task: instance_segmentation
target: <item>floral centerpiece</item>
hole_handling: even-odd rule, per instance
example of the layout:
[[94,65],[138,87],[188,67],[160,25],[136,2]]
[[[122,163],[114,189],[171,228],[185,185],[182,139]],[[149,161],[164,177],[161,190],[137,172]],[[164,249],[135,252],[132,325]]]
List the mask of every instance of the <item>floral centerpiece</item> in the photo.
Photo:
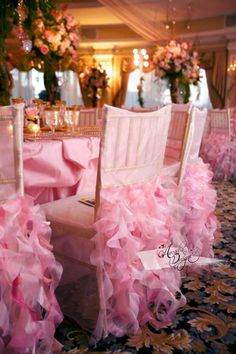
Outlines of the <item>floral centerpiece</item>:
[[102,69],[101,65],[100,64],[97,66],[90,66],[86,68],[85,69],[80,75],[80,81],[82,90],[84,91],[87,96],[91,101],[92,107],[96,107],[97,105],[98,100],[105,96],[107,87],[109,87],[108,84],[109,78],[107,74],[106,70]]
[[172,102],[178,103],[179,87],[180,85],[184,90],[184,103],[188,102],[190,94],[189,84],[197,84],[200,79],[199,74],[199,61],[198,52],[194,50],[192,43],[181,42],[183,43],[178,43],[172,39],[169,44],[164,47],[159,45],[153,57],[153,61],[156,67],[156,75],[161,78],[169,80],[171,95]]
[[79,26],[72,16],[64,13],[65,12],[53,9],[49,12],[44,14],[39,7],[36,12],[30,13],[24,22],[24,26],[33,45],[32,50],[29,55],[30,58],[36,67],[40,67],[42,61],[44,68],[44,84],[51,102],[55,101],[57,89],[57,79],[55,73],[57,69],[58,71],[63,63],[63,67],[67,67],[73,61],[77,60],[77,50],[79,46]]

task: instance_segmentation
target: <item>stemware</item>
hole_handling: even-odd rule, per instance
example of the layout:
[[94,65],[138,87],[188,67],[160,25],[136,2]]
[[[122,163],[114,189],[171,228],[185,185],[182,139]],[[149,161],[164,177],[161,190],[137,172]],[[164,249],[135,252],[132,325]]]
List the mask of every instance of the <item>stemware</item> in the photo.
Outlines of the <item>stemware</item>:
[[60,118],[60,107],[54,106],[56,107],[45,107],[44,112],[44,116],[46,125],[49,126],[53,134],[54,134],[57,126],[58,126]]
[[66,108],[66,101],[64,100],[56,100],[55,102],[55,106],[60,108],[59,120],[58,123],[59,127],[61,127],[61,129],[64,125],[64,121]]
[[78,125],[77,112],[73,107],[66,107],[65,116],[65,118],[64,119],[67,126],[71,132],[73,132],[75,131],[75,127]]

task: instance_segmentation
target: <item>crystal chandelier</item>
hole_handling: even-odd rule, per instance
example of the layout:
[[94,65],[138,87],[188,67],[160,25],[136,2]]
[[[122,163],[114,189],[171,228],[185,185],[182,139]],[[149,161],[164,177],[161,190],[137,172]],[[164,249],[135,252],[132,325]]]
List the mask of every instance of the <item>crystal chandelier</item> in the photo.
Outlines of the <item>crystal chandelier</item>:
[[32,47],[32,42],[28,37],[23,27],[24,15],[25,17],[23,6],[23,0],[19,0],[18,5],[16,10],[18,14],[19,18],[18,34],[18,38],[19,38],[22,44],[22,46],[25,52],[28,53],[31,51]]

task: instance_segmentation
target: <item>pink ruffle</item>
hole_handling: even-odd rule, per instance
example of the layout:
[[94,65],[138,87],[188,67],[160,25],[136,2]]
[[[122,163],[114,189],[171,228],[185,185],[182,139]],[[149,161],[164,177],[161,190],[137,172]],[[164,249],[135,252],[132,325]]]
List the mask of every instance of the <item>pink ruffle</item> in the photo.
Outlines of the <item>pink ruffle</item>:
[[231,143],[228,136],[223,134],[218,134],[212,133],[205,137],[202,144],[200,155],[205,163],[209,163],[212,170],[214,174],[214,179],[224,179],[224,180],[236,178],[236,147],[235,130],[234,123],[232,123],[231,136]]
[[212,248],[214,241],[214,236],[219,226],[218,220],[215,215],[215,210],[217,198],[216,192],[211,183],[213,174],[209,169],[208,165],[204,164],[200,158],[192,164],[188,166],[183,182],[181,201],[185,211],[184,218],[184,229],[183,231],[186,237],[188,248],[198,250],[201,257],[213,257],[213,252]]
[[54,294],[62,273],[62,267],[55,261],[50,243],[51,230],[38,206],[33,206],[33,201],[28,198],[19,198],[7,202],[0,207],[0,315],[0,328],[1,332],[0,343],[0,353],[23,354],[28,353],[29,349],[36,348],[37,354],[54,353],[59,353],[61,346],[54,338],[55,327],[62,321],[63,317]]
[[153,321],[157,327],[164,327],[171,323],[179,307],[184,305],[186,301],[180,290],[181,282],[181,272],[175,267],[164,268],[160,270],[145,270],[138,256],[139,251],[158,250],[171,244],[177,247],[185,243],[189,250],[198,249],[199,256],[209,257],[213,256],[212,246],[214,241],[214,234],[218,225],[214,212],[216,201],[216,193],[211,185],[212,173],[200,159],[189,167],[183,182],[181,197],[179,196],[176,184],[171,177],[161,176],[155,182],[144,185],[103,190],[101,194],[99,221],[95,224],[96,233],[94,240],[96,247],[91,259],[92,263],[97,266],[100,286],[100,311],[96,329],[94,333],[96,339],[100,339],[102,335],[110,333],[116,336],[131,335],[137,332],[139,328],[149,321]]
[[[103,190],[101,196],[101,209],[100,219],[95,225],[97,233],[94,239],[97,252],[92,255],[92,263],[96,265],[103,277],[104,287],[101,295],[101,307],[99,320],[94,334],[99,339],[102,335],[103,325],[106,333],[111,333],[116,336],[130,335],[137,332],[140,326],[151,320],[155,322],[157,326],[162,327],[170,324],[178,308],[185,304],[185,299],[180,290],[181,274],[177,269],[169,268],[158,270],[145,270],[138,256],[138,252],[145,250],[156,250],[163,245],[167,246],[171,243],[182,243],[182,237],[174,220],[172,206],[168,202],[166,190],[165,191],[157,181],[142,186]],[[175,297],[177,293],[181,295],[179,300]],[[106,321],[104,315],[103,308],[105,307]]]

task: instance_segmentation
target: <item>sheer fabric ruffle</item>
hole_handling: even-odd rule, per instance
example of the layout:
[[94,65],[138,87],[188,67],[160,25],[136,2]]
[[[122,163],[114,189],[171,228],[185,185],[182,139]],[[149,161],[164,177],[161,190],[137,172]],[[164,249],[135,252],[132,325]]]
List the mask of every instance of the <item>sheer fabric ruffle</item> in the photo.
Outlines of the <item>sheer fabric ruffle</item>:
[[33,200],[23,197],[14,200],[10,200],[0,206],[0,314],[0,327],[1,331],[0,344],[0,353],[23,354],[27,353],[34,347],[37,354],[54,353],[60,353],[61,345],[54,339],[55,327],[62,321],[63,317],[56,299],[54,292],[59,282],[62,272],[62,267],[55,261],[50,243],[51,230],[38,206],[33,206]]
[[167,176],[161,176],[151,183],[141,186],[103,189],[101,193],[99,219],[95,224],[96,234],[94,238],[95,250],[92,254],[91,261],[98,268],[98,279],[100,290],[100,311],[94,336],[99,339],[102,335],[110,333],[116,336],[131,335],[137,332],[140,327],[150,321],[157,327],[165,327],[171,323],[178,309],[187,302],[180,290],[182,273],[177,267],[149,270],[145,269],[138,255],[140,251],[154,250],[159,251],[170,245],[177,247],[184,244],[191,250],[195,248],[199,249],[199,256],[213,257],[212,247],[214,240],[214,235],[218,225],[214,212],[216,203],[216,193],[211,185],[212,173],[200,158],[198,161],[188,167],[181,191],[181,195],[178,195],[176,184],[172,178]]

